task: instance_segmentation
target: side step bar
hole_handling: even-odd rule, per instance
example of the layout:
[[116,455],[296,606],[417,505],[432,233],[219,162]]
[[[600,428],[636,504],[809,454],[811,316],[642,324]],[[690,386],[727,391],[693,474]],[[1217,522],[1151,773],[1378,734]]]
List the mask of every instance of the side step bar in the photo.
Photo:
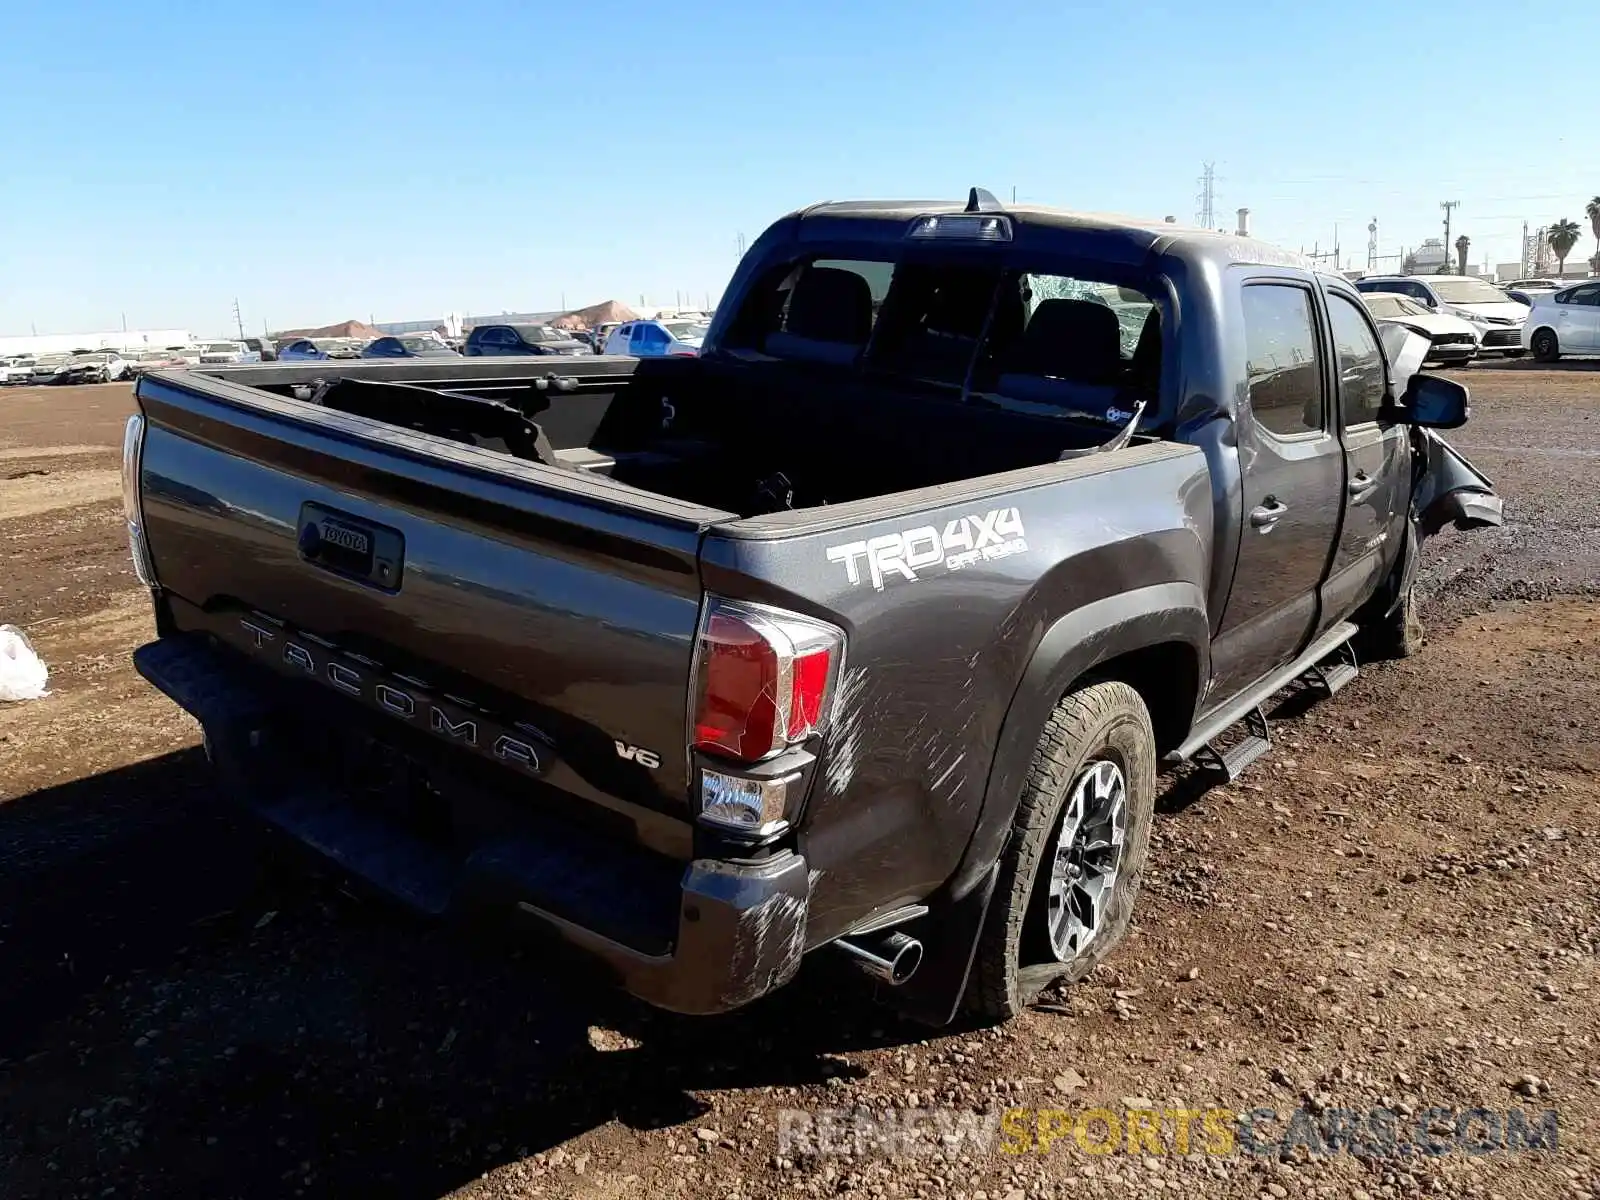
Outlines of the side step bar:
[[1347,641],[1326,659],[1311,666],[1301,677],[1308,686],[1321,687],[1330,698],[1360,674],[1353,643]]
[[1236,780],[1246,768],[1272,749],[1269,724],[1262,708],[1258,706],[1246,715],[1247,736],[1225,751],[1219,751],[1209,743],[1196,752],[1195,759],[1221,772],[1230,783]]
[[[1358,670],[1349,643],[1358,631],[1355,624],[1346,620],[1329,629],[1292,662],[1266,676],[1223,707],[1205,717],[1181,746],[1165,755],[1164,762],[1170,765],[1186,762],[1202,754],[1231,780],[1271,748],[1270,729],[1262,707],[1270,697],[1302,676],[1310,674],[1327,689],[1330,695],[1354,678]],[[1227,751],[1218,751],[1209,744],[1242,718],[1248,720],[1248,737]],[[1327,668],[1319,664],[1337,651],[1340,660]]]

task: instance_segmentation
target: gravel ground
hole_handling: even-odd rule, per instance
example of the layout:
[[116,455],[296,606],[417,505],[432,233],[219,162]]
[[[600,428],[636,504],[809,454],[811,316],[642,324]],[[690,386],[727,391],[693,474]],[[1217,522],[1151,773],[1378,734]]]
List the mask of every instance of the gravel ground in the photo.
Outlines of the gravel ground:
[[[24,624],[53,669],[51,698],[0,709],[0,1196],[925,1197],[1006,1200],[1059,1196],[1600,1196],[1600,896],[1600,747],[1589,730],[1600,684],[1600,368],[1470,368],[1475,417],[1452,441],[1496,479],[1509,509],[1506,529],[1430,541],[1423,580],[1430,642],[1414,660],[1369,668],[1336,698],[1282,716],[1278,750],[1229,788],[1173,780],[1157,824],[1146,888],[1131,936],[1096,974],[1002,1029],[930,1031],[899,1021],[826,956],[784,992],[726,1019],[691,1021],[653,1012],[608,989],[570,955],[493,933],[427,925],[350,895],[335,877],[257,873],[211,793],[191,722],[132,675],[126,656],[151,630],[127,567],[113,480],[125,387],[0,392],[0,562],[0,620]],[[1446,1135],[1443,1154],[1354,1154],[1325,1144],[1332,1114],[1391,1111],[1405,1140],[1471,1109],[1557,1118],[1557,1147],[1470,1153]],[[841,1138],[825,1113],[942,1109],[970,1118],[1017,1109],[992,1140],[883,1146]],[[1201,1137],[1178,1153],[1176,1110],[1259,1110],[1260,1153]],[[1125,1144],[1127,1111],[1152,1109],[1161,1140]],[[1117,1153],[1095,1153],[1108,1125],[1076,1118],[1100,1107],[1117,1121]],[[1071,1131],[1039,1152],[1039,1124]],[[1315,1116],[1320,1133],[1287,1123],[1296,1110]]]

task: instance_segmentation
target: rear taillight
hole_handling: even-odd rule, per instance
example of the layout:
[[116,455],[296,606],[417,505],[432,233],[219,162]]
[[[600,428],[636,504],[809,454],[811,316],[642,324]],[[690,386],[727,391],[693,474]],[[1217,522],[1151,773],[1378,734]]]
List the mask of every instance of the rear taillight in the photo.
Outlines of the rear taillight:
[[140,582],[153,590],[156,584],[153,568],[144,534],[140,486],[145,420],[141,414],[135,414],[128,419],[125,429],[122,457],[121,477],[125,518],[130,552],[135,573]]
[[832,625],[765,606],[710,599],[703,616],[695,660],[694,748],[745,763],[759,762],[823,730],[844,649],[844,633]]

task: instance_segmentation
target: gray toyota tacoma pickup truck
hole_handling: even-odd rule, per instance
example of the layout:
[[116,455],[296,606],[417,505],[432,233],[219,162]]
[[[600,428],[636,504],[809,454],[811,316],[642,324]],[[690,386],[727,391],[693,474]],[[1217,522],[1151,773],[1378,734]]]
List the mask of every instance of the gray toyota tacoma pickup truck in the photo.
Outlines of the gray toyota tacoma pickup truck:
[[1407,654],[1419,641],[1411,583],[1422,538],[1441,527],[1499,523],[1492,486],[1432,432],[1467,419],[1466,389],[1416,370],[1427,343],[1372,321],[1353,286],[1273,247],[1239,237],[1000,204],[976,188],[965,203],[823,203],[778,220],[739,265],[698,358],[306,363],[151,372],[140,380],[124,447],[125,509],[135,563],[154,600],[159,637],[134,655],[143,675],[200,720],[223,791],[259,818],[390,896],[435,915],[508,913],[596,955],[635,996],[680,1013],[725,1012],[787,983],[807,953],[830,946],[864,968],[904,1010],[929,1021],[1008,1018],[1054,981],[1082,977],[1127,928],[1146,857],[1158,770],[1196,758],[1231,777],[1271,746],[1263,705],[1296,681],[1334,691],[1356,672],[1355,645]]

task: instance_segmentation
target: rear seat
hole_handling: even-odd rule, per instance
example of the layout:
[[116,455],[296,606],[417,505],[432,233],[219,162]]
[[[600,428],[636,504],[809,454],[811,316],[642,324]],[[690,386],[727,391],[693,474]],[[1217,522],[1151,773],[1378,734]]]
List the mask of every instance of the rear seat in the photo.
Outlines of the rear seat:
[[873,315],[871,293],[866,280],[850,270],[812,266],[801,275],[792,292],[784,329],[767,336],[764,349],[778,357],[843,365],[853,364],[870,337]]

